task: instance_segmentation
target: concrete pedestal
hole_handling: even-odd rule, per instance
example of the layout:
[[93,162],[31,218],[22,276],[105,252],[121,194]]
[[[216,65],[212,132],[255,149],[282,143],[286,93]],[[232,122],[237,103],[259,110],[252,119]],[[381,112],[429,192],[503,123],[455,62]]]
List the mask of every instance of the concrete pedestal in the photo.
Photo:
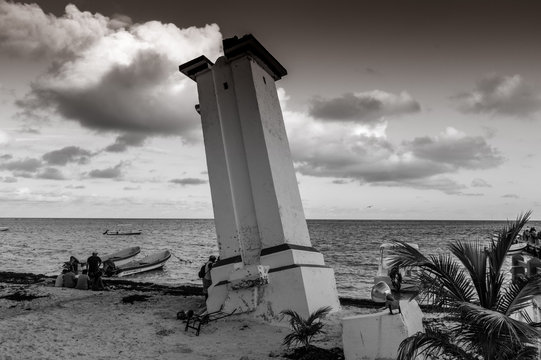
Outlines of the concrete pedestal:
[[344,355],[346,360],[392,360],[396,359],[399,345],[404,339],[417,333],[424,331],[422,323],[423,314],[419,306],[416,301],[400,300],[401,313],[397,313],[395,309],[394,314],[390,314],[388,309],[377,313],[350,317],[342,319]]

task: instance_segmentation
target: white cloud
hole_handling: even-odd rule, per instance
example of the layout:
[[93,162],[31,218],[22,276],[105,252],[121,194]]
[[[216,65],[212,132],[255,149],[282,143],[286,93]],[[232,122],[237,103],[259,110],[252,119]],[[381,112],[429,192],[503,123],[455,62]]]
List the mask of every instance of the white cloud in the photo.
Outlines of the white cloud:
[[139,133],[148,136],[155,134],[164,135],[180,135],[186,140],[199,139],[199,122],[192,105],[196,102],[195,83],[178,72],[178,65],[204,54],[213,60],[220,54],[221,36],[217,25],[207,25],[201,28],[192,27],[181,29],[174,25],[154,21],[138,24],[131,24],[124,19],[106,17],[102,15],[79,11],[74,5],[68,5],[63,16],[46,15],[37,5],[28,5],[0,2],[0,48],[16,56],[33,56],[37,53],[44,54],[42,61],[49,60],[48,71],[33,81],[32,91],[16,103],[21,107],[21,114],[36,119],[41,118],[35,114],[52,110],[89,128],[108,131]]

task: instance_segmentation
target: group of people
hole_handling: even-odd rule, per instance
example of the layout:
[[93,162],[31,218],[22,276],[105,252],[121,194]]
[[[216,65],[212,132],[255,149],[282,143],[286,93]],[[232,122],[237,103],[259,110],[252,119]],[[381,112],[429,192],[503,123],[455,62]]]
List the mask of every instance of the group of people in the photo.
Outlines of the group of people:
[[56,287],[61,287],[74,288],[82,290],[86,290],[90,289],[95,290],[104,290],[105,286],[101,277],[103,272],[100,268],[102,261],[95,250],[86,262],[86,269],[82,269],[82,274],[79,275],[79,266],[81,263],[78,259],[73,256],[71,256],[69,261],[64,264],[62,272],[56,279],[55,284]]
[[529,230],[527,229],[523,231],[522,237],[522,241],[532,245],[536,245],[537,246],[541,245],[541,231],[538,233],[535,228],[536,227],[531,227]]

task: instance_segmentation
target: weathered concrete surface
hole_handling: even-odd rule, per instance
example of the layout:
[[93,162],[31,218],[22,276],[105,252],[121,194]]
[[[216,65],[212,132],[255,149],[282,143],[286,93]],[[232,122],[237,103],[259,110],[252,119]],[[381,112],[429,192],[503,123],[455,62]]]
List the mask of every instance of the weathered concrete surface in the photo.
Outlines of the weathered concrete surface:
[[390,314],[388,309],[373,314],[361,315],[342,319],[344,355],[346,360],[392,360],[396,359],[399,344],[406,338],[420,332],[424,331],[422,323],[423,315],[419,306],[415,300],[400,300],[401,314],[395,310],[393,315]]

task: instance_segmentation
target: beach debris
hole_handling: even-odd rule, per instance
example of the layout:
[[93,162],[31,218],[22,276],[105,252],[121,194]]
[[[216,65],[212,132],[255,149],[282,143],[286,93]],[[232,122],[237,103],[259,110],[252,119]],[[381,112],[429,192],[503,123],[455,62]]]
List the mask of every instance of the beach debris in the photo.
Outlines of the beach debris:
[[128,303],[132,304],[136,301],[146,301],[152,296],[148,295],[134,294],[135,295],[130,295],[122,298],[122,302],[124,303]]
[[167,336],[175,333],[175,330],[167,329],[161,329],[156,332],[156,335],[161,336]]
[[329,349],[326,349],[311,345],[309,348],[300,347],[281,355],[284,357],[289,359],[302,360],[345,360],[343,349],[337,347]]
[[16,292],[11,294],[5,295],[0,297],[0,299],[5,299],[15,301],[30,301],[35,299],[38,298],[48,297],[50,295],[37,295],[33,294],[23,291],[18,291]]
[[187,319],[187,317],[186,313],[182,310],[178,312],[177,315],[176,314],[178,320],[183,320]]

